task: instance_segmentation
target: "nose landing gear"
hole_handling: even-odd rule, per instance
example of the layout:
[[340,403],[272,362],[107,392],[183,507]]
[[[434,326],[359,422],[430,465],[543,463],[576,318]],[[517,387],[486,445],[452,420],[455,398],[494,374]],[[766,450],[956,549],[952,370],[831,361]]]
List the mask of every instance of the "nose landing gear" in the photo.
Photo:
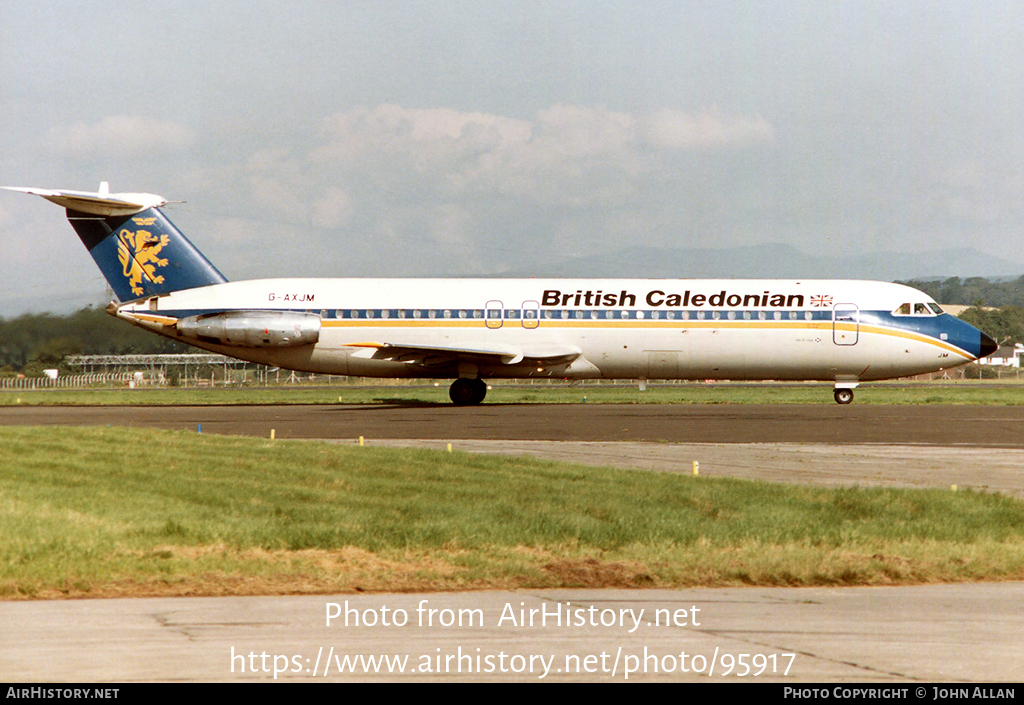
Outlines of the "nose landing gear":
[[843,405],[852,403],[854,395],[853,390],[846,388],[839,388],[834,390],[834,396],[836,403]]
[[452,401],[456,406],[475,405],[481,403],[486,396],[487,388],[487,383],[480,379],[459,378],[454,381],[451,386],[449,391],[449,395]]

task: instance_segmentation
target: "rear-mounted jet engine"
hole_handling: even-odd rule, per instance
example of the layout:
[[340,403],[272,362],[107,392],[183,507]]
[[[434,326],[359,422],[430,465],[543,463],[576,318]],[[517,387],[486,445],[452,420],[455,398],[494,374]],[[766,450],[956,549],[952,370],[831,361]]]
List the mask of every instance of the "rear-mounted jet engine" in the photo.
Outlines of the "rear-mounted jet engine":
[[176,323],[177,330],[183,337],[214,344],[253,348],[271,347],[278,348],[312,345],[318,342],[321,325],[320,315],[309,313],[265,311],[240,311],[194,316],[181,319]]

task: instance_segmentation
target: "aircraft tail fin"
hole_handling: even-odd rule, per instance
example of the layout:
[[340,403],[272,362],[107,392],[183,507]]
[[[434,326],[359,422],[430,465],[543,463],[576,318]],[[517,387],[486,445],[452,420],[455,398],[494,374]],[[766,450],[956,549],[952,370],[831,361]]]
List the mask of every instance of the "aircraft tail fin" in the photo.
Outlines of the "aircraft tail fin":
[[121,302],[224,282],[228,281],[173,224],[159,208],[168,202],[155,194],[110,194],[105,181],[97,193],[7,187],[11,190],[38,195],[66,208],[69,220]]

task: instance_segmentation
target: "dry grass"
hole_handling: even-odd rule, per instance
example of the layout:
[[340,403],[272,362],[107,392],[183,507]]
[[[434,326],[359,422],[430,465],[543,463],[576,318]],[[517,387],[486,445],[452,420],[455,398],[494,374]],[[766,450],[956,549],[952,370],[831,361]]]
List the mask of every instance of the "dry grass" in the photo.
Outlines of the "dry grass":
[[[122,429],[63,429],[59,436],[46,429],[0,429],[0,599],[182,595],[242,595],[576,587],[672,587],[750,585],[893,585],[936,582],[1024,579],[1024,503],[1008,497],[968,491],[843,488],[829,489],[596,468],[530,459],[301,443]],[[143,463],[138,448],[152,453]]]
[[305,549],[296,551],[255,549],[237,550],[221,546],[192,547],[160,546],[152,552],[168,568],[164,574],[89,580],[70,576],[50,585],[0,585],[1,599],[46,599],[193,596],[257,596],[261,595],[429,592],[495,589],[580,588],[683,588],[687,587],[859,585],[883,586],[1024,579],[1024,545],[989,543],[972,547],[902,546],[902,556],[847,550],[827,552],[805,546],[752,546],[730,550],[666,551],[651,562],[570,548],[542,550],[532,547],[503,548],[490,551],[482,566],[475,551],[435,551],[384,555],[350,547],[337,550]]

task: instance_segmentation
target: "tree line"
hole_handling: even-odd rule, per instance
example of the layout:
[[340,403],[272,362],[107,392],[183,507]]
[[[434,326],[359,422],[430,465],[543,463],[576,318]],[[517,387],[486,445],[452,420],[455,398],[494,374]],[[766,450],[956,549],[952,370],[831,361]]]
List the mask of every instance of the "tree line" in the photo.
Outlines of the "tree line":
[[954,277],[943,280],[910,280],[897,282],[917,289],[927,294],[940,304],[998,307],[1015,306],[1024,307],[1024,275],[1016,279],[1005,281],[994,281],[981,277],[974,277],[963,279]]
[[1013,345],[1017,343],[1024,343],[1024,308],[1015,305],[992,309],[975,307],[964,310],[959,317],[992,337],[999,345]]
[[152,354],[188,352],[190,347],[128,324],[109,315],[101,308],[88,307],[67,315],[58,315],[50,313],[26,314],[10,319],[0,318],[0,374],[12,375],[19,372],[32,376],[41,375],[44,368],[59,368],[65,373],[78,372],[64,367],[61,363],[67,355],[84,354]]

